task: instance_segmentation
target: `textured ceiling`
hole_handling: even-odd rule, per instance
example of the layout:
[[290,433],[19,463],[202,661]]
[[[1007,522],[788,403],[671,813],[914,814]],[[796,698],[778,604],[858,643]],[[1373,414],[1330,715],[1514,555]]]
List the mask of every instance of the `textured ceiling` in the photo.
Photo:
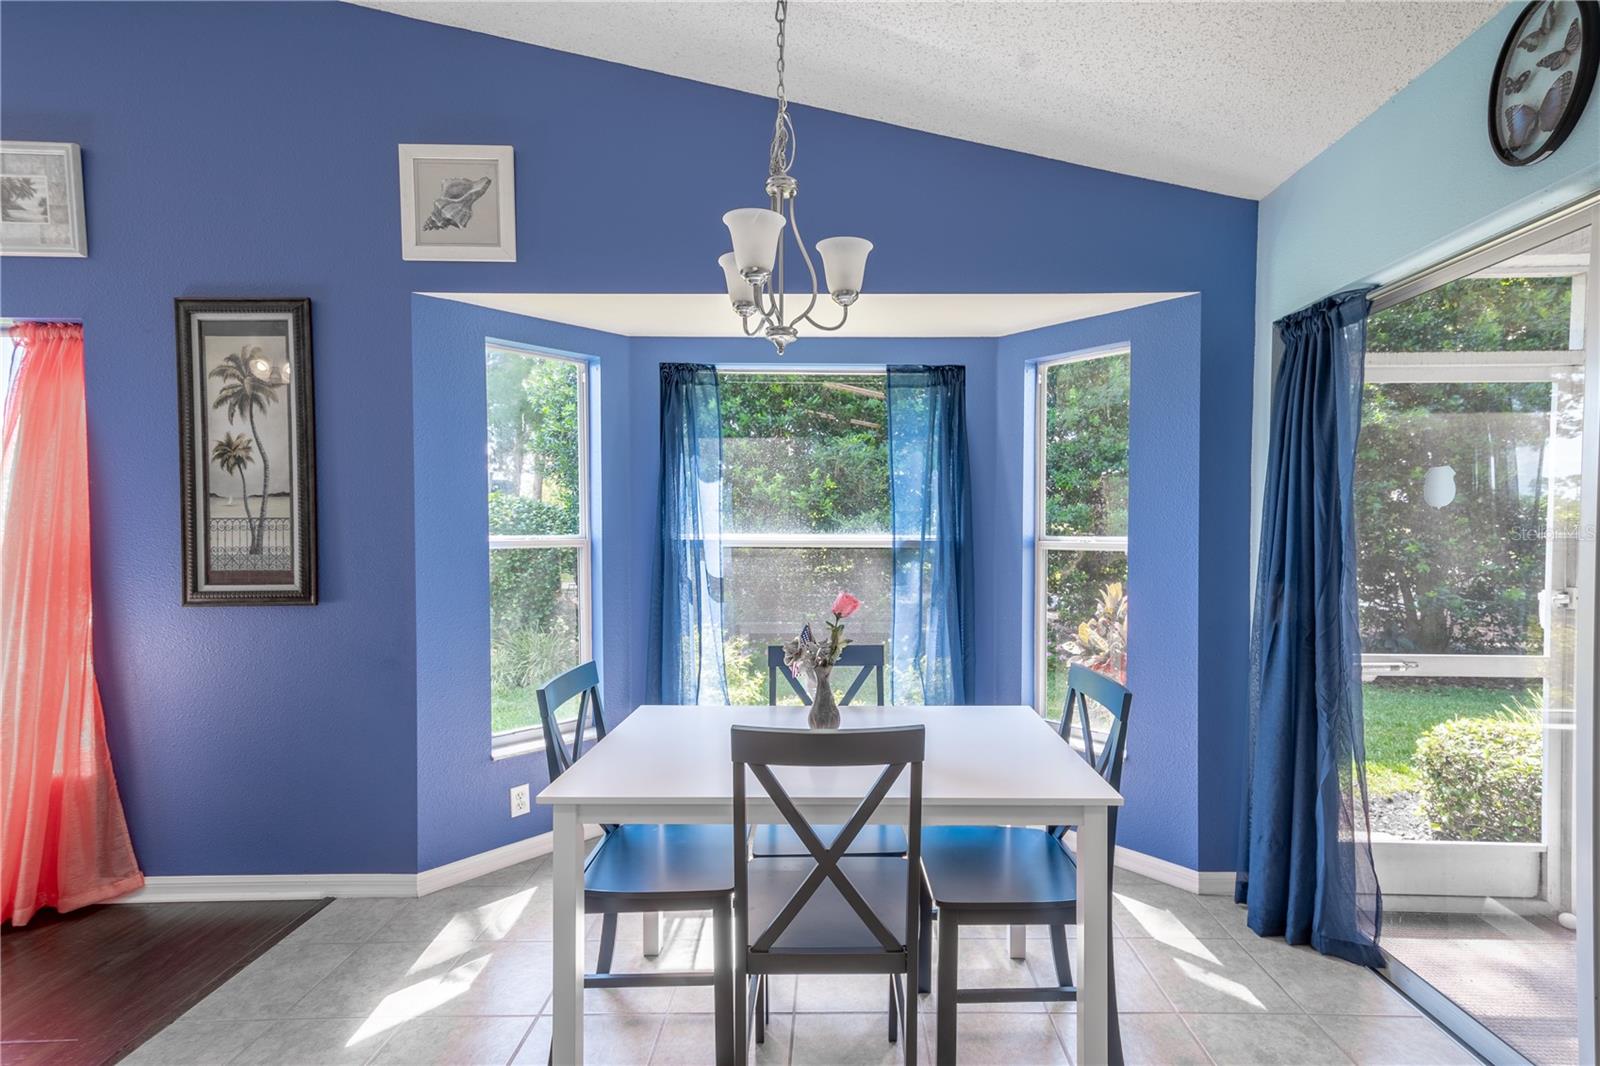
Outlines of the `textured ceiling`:
[[[787,81],[791,99],[818,107],[1076,163],[1252,198],[1262,197],[1458,44],[1500,8],[1499,3],[1372,0],[1333,2],[852,2],[797,0],[790,7]],[[769,96],[774,88],[772,5],[764,0],[635,2],[540,0],[518,2],[359,0],[371,7]]]

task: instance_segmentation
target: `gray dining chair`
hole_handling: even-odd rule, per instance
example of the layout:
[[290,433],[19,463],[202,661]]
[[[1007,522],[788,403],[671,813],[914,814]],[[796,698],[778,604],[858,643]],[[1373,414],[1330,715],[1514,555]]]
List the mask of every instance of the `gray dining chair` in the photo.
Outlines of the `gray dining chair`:
[[[1077,866],[1064,838],[1068,826],[1034,827],[940,826],[923,831],[922,857],[939,929],[936,1019],[936,1060],[939,1066],[955,1066],[959,1003],[1076,1001],[1065,926],[1077,921]],[[960,928],[971,924],[1024,926],[1048,925],[1057,984],[1041,988],[959,988]],[[1075,663],[1069,669],[1067,694],[1059,732],[1063,743],[1069,743],[1074,716],[1082,727],[1084,759],[1114,788],[1120,788],[1131,694],[1125,686]],[[1113,1064],[1122,1062],[1115,990],[1114,961],[1107,955],[1111,1021],[1110,1056]],[[1098,751],[1090,725],[1090,701],[1110,712],[1111,725]],[[1107,856],[1114,855],[1118,807],[1109,808]],[[925,903],[923,917],[924,955],[926,959],[932,916]]]
[[[857,696],[871,677],[876,679],[876,706],[884,706],[885,649],[883,645],[851,644],[843,649],[837,666],[860,667],[859,671],[838,702],[847,707]],[[905,855],[908,849],[904,831],[896,825],[869,825],[851,844],[847,853],[854,855]],[[755,857],[804,856],[809,853],[791,828],[778,825],[756,826],[752,836],[752,846]],[[809,703],[812,698],[784,662],[783,645],[768,645],[769,705],[777,705],[780,677],[803,702]],[[825,844],[831,844],[839,826],[819,825],[814,827]]]
[[[584,868],[584,912],[602,915],[602,932],[595,972],[584,975],[584,988],[649,987],[710,985],[715,989],[715,1059],[719,1066],[731,1066],[737,1057],[734,1049],[736,1001],[731,937],[733,877],[728,858],[735,837],[726,825],[605,825],[601,841],[587,857]],[[715,961],[713,971],[612,972],[618,914],[711,910]],[[551,781],[578,761],[591,709],[597,742],[605,735],[597,666],[591,661],[563,673],[536,691]],[[571,747],[567,745],[554,711],[575,697],[580,701]]]
[[[748,991],[748,1009],[738,1009],[735,1044],[744,1063],[747,1018],[753,1019],[756,1042],[764,1042],[768,1008],[768,979],[775,974],[883,974],[888,976],[888,1039],[901,1041],[905,1062],[917,1062],[917,994],[906,995],[905,982],[918,974],[920,880],[918,845],[922,816],[922,773],[926,729],[916,725],[865,729],[819,730],[737,726],[731,727],[734,839],[742,841],[747,830],[747,771],[807,848],[807,856],[755,858],[746,847],[734,853],[735,988]],[[881,772],[830,844],[824,842],[787,792],[777,771],[785,767],[882,767]],[[909,850],[906,856],[863,856],[847,854],[848,845],[864,827],[902,776],[908,776],[906,800]]]

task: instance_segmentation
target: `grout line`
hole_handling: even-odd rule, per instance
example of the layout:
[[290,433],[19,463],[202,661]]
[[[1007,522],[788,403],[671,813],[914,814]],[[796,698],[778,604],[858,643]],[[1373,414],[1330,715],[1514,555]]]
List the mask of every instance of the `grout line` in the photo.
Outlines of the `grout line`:
[[510,1056],[507,1060],[507,1064],[514,1062],[520,1053],[528,1038],[542,1017],[542,1014],[534,1016],[527,1029],[517,1043]]

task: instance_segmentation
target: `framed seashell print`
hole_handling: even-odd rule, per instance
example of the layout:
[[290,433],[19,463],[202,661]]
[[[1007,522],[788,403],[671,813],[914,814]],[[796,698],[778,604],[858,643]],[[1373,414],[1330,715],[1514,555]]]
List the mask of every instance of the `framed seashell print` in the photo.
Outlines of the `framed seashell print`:
[[0,141],[0,254],[23,256],[87,257],[87,246],[80,146],[75,143]]
[[513,150],[510,146],[400,144],[399,163],[402,257],[407,260],[490,261],[515,262],[516,256]]

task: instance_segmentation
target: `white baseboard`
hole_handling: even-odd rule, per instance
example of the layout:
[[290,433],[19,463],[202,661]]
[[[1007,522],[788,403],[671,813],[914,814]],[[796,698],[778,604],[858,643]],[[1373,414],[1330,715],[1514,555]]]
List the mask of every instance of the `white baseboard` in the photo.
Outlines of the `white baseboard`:
[[[148,877],[144,888],[107,903],[135,903],[313,899],[332,897],[416,897],[426,895],[550,853],[553,846],[553,834],[543,833],[414,874],[213,875]],[[1151,855],[1119,846],[1116,850],[1116,867],[1195,894],[1231,895],[1235,877],[1232,871],[1198,871]],[[600,835],[599,826],[586,826],[589,837]]]
[[[552,852],[553,834],[545,833],[414,874],[207,875],[165,876],[146,877],[145,887],[106,903],[218,902],[231,901],[317,899],[332,897],[381,897],[416,898]],[[590,837],[599,835],[601,827],[585,827]]]
[[[421,896],[462,883],[528,860],[550,854],[553,849],[553,833],[547,832],[423,871],[416,875],[416,895]],[[586,838],[598,837],[603,830],[598,825],[586,825]]]
[[310,874],[305,875],[212,875],[147,877],[144,888],[105,902],[118,904],[147,903],[314,899],[333,897],[416,897],[417,874]]
[[[1232,895],[1236,874],[1232,871],[1201,871],[1118,845],[1115,850],[1115,867],[1153,880],[1198,895]],[[1069,831],[1067,838],[1075,845],[1075,834]]]

